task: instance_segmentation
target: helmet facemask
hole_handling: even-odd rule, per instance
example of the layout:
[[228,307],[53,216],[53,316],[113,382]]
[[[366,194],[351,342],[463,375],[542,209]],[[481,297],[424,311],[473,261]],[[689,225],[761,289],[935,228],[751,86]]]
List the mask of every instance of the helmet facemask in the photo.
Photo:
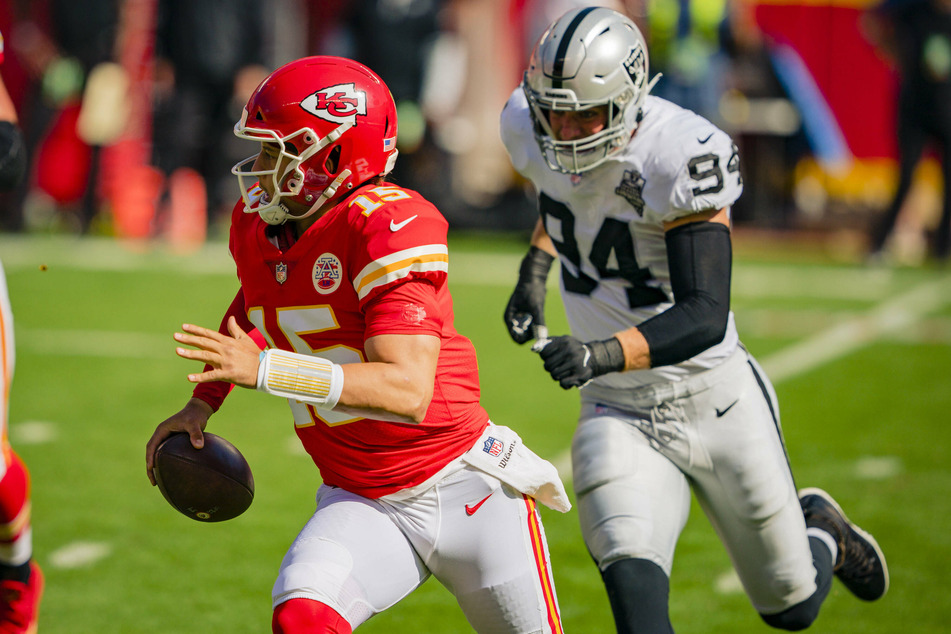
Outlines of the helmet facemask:
[[[565,173],[579,174],[590,170],[604,162],[607,158],[625,145],[632,135],[632,127],[625,119],[633,98],[633,90],[627,89],[606,103],[600,100],[589,102],[579,100],[572,90],[547,89],[544,94],[530,90],[526,79],[523,83],[523,88],[530,105],[536,140],[549,167],[554,170]],[[607,118],[604,129],[585,138],[572,140],[556,140],[549,121],[549,111],[581,111],[607,105]]]
[[[238,177],[245,213],[258,213],[267,224],[278,225],[290,220],[300,220],[313,214],[328,200],[333,197],[339,187],[351,174],[350,170],[343,170],[332,180],[327,172],[325,163],[329,160],[321,161],[317,155],[341,137],[353,124],[343,123],[322,139],[310,128],[302,128],[282,138],[275,130],[247,127],[248,113],[245,109],[239,122],[235,125],[234,132],[237,137],[248,140],[275,144],[279,149],[273,169],[253,169],[258,155],[251,156],[235,165],[231,172]],[[308,206],[304,213],[294,215],[285,203],[285,198]],[[273,194],[268,194],[259,184],[268,178]],[[340,148],[336,145],[325,153],[329,155]],[[317,172],[311,165],[322,166],[322,172]],[[319,186],[325,183],[330,183],[320,191]]]

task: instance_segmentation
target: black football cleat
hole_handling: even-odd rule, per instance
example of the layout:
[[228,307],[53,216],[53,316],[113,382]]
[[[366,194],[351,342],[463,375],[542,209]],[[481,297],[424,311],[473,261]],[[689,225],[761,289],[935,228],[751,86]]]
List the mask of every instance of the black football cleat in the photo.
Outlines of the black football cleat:
[[872,601],[879,599],[888,591],[889,579],[885,558],[878,544],[872,536],[850,522],[840,507],[829,494],[819,488],[807,488],[799,491],[799,497],[807,527],[816,527],[829,533],[835,540],[838,546],[838,553],[834,568],[834,573],[850,592],[861,600]]

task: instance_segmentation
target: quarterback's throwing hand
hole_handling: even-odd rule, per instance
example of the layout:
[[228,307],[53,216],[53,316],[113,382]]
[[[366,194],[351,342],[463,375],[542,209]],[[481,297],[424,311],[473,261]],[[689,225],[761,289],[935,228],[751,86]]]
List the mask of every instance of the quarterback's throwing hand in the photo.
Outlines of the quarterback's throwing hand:
[[582,387],[594,378],[610,372],[620,371],[624,370],[624,355],[620,342],[615,337],[604,341],[595,341],[584,343],[572,336],[558,336],[550,339],[545,345],[532,348],[539,353],[544,362],[544,367],[563,388]]
[[229,336],[213,330],[190,324],[183,324],[183,333],[175,333],[175,340],[198,349],[176,348],[176,353],[183,358],[204,362],[212,368],[201,373],[188,375],[188,381],[195,383],[202,383],[214,381],[227,381],[243,387],[254,389],[256,385],[259,362],[260,350],[254,340],[238,326],[234,317],[230,317],[228,323]]

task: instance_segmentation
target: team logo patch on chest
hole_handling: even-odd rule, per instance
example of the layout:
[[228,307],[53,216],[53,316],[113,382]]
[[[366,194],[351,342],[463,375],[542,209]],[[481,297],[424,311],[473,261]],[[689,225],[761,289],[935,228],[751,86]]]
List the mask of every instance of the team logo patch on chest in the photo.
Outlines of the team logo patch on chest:
[[312,275],[314,286],[318,293],[323,294],[328,294],[334,292],[340,285],[342,278],[342,266],[340,260],[334,255],[330,253],[324,253],[318,257],[314,264]]
[[643,190],[646,181],[637,170],[626,170],[622,179],[615,191],[616,194],[626,199],[634,208],[639,216],[643,216],[645,202],[643,198]]

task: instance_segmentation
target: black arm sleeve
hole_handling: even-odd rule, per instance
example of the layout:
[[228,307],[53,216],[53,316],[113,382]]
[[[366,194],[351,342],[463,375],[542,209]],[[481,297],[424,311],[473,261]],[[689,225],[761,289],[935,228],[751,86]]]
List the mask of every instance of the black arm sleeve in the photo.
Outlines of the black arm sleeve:
[[729,317],[732,252],[729,228],[722,224],[711,222],[697,222],[678,226],[667,232],[665,236],[672,287],[675,303],[670,309],[638,325],[649,346],[652,367],[675,364],[688,359],[723,340]]
[[18,126],[9,121],[0,121],[0,191],[7,191],[16,187],[24,180],[27,164],[27,156],[21,131]]

